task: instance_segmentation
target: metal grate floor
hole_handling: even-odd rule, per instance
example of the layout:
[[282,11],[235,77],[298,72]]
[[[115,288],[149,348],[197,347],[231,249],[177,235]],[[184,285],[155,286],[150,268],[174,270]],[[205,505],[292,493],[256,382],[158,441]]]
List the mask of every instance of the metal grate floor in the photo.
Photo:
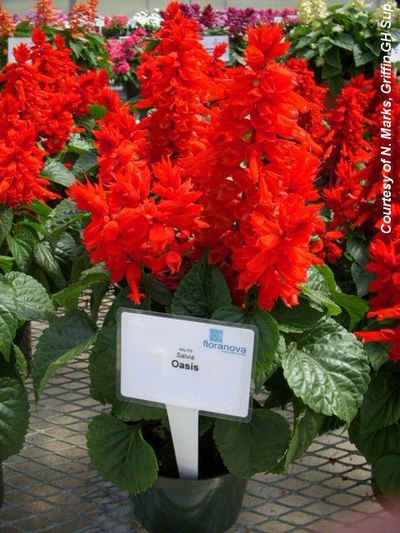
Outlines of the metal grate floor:
[[[88,420],[104,408],[89,398],[88,385],[87,359],[81,358],[60,369],[52,379],[37,409],[32,399],[32,411],[30,429],[24,449],[5,463],[4,470],[6,497],[0,512],[0,533],[146,533],[136,522],[128,493],[120,491],[110,484],[105,482],[91,465],[87,452],[85,434]],[[241,514],[236,525],[226,533],[275,533],[298,532],[327,533],[400,533],[400,521],[387,514],[373,498],[370,487],[370,469],[345,436],[338,433],[332,433],[316,440],[304,458],[295,464],[290,475],[258,475],[250,480]]]

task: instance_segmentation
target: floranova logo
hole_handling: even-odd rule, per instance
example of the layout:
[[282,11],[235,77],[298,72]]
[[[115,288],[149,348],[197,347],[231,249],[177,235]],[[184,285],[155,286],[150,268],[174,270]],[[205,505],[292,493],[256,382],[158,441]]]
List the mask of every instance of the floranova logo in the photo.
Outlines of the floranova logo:
[[224,343],[223,336],[224,332],[222,329],[218,329],[210,328],[209,333],[209,340],[205,339],[203,342],[203,347],[211,349],[216,349],[224,353],[246,355],[246,348],[242,346],[238,346]]

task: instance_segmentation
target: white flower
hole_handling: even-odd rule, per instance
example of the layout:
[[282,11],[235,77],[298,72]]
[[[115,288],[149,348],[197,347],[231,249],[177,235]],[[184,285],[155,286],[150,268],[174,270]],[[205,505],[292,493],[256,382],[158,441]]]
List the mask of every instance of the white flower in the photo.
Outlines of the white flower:
[[348,7],[357,10],[366,10],[367,7],[370,7],[365,4],[365,0],[351,0],[348,5]]
[[324,0],[298,0],[299,7],[298,8],[300,20],[305,24],[312,23],[310,24],[319,23],[323,19],[327,18],[328,14],[327,5]]
[[129,26],[134,27],[142,27],[152,29],[156,29],[160,27],[162,19],[158,9],[155,9],[151,14],[147,11],[142,11],[135,14],[129,21]]
[[344,27],[343,26],[339,24],[336,24],[332,26],[332,33],[342,33],[344,31]]

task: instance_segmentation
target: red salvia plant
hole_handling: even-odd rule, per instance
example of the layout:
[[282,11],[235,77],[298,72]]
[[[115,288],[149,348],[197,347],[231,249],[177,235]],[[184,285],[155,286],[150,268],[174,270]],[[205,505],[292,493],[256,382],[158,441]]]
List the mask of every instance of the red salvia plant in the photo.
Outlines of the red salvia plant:
[[300,108],[299,125],[305,129],[313,138],[317,142],[327,134],[328,130],[324,114],[324,106],[327,92],[327,88],[317,84],[315,78],[313,71],[309,67],[308,62],[302,58],[291,58],[284,63],[296,74],[296,82],[295,91],[299,93],[307,102],[312,102],[318,105],[311,107],[308,105],[303,113]]
[[141,64],[137,73],[141,83],[141,100],[137,107],[151,109],[151,113],[142,122],[140,126],[149,130],[150,160],[156,162],[162,157],[184,157],[204,146],[205,138],[208,133],[211,114],[210,100],[215,79],[222,75],[222,63],[210,56],[200,41],[200,27],[196,21],[185,17],[178,3],[171,3],[165,13],[165,21],[160,30],[154,34],[154,39],[159,40],[159,44],[152,52],[144,53]]
[[127,278],[131,289],[131,297],[137,302],[141,299],[140,284],[143,268],[157,275],[178,274],[189,257],[196,257],[208,247],[211,261],[223,268],[233,284],[232,289],[247,292],[258,286],[260,305],[270,310],[280,296],[288,306],[296,304],[300,284],[307,279],[307,269],[319,260],[310,251],[310,241],[319,221],[317,195],[313,182],[320,161],[309,152],[319,150],[310,135],[298,125],[299,110],[314,107],[295,92],[296,81],[293,72],[274,61],[288,49],[280,27],[261,27],[250,31],[246,66],[229,70],[229,78],[224,79],[224,74],[210,76],[216,60],[206,55],[198,43],[196,22],[184,19],[178,5],[172,4],[159,35],[161,41],[154,51],[144,55],[140,72],[144,98],[143,106],[155,108],[139,126],[126,108],[106,117],[97,137],[100,159],[99,184],[75,184],[70,190],[79,207],[92,212],[92,220],[85,232],[85,241],[93,262],[105,261],[114,282]]
[[[40,175],[47,156],[59,154],[64,149],[73,132],[82,131],[76,125],[76,117],[88,114],[88,104],[98,101],[98,96],[107,85],[108,79],[106,75],[95,72],[83,74],[71,58],[71,50],[64,47],[64,40],[61,36],[56,37],[54,46],[47,42],[44,32],[40,29],[35,29],[33,33],[34,46],[30,48],[22,43],[15,51],[16,62],[8,64],[0,75],[3,88],[0,94],[1,148],[0,166],[3,172],[0,182],[0,201],[15,207],[22,203],[29,204],[33,199],[48,200],[57,197],[50,189],[50,183]],[[88,84],[90,78],[91,91],[82,91]]]
[[238,276],[235,282],[238,289],[248,291],[253,287],[259,287],[259,304],[270,310],[279,297],[288,305],[296,305],[299,284],[307,279],[307,269],[317,260],[310,250],[310,237],[314,234],[318,218],[318,206],[313,203],[317,197],[313,182],[320,161],[310,153],[318,149],[311,137],[298,124],[299,112],[314,107],[295,92],[296,80],[292,71],[274,61],[287,50],[287,43],[282,42],[281,28],[277,26],[264,26],[249,31],[246,55],[247,65],[236,67],[229,72],[230,81],[224,85],[223,96],[219,103],[221,109],[215,120],[208,148],[191,162],[190,171],[204,192],[204,217],[210,227],[200,235],[201,244],[209,248],[212,260],[222,267],[227,277],[232,278],[232,271]]
[[[251,419],[244,430],[239,422],[210,420],[205,446],[217,458],[219,453],[228,470],[242,477],[287,467],[320,432],[324,416],[352,422],[368,384],[369,368],[366,353],[354,335],[330,316],[336,312],[350,330],[365,307],[361,299],[339,293],[330,271],[312,251],[324,220],[319,215],[322,205],[315,183],[322,151],[312,135],[299,124],[309,112],[319,108],[299,94],[298,75],[281,61],[287,50],[282,27],[261,25],[248,32],[244,64],[225,69],[216,55],[208,56],[200,44],[197,24],[184,18],[177,2],[170,4],[153,49],[145,53],[139,73],[143,90],[143,107],[150,109],[147,119],[136,121],[136,104],[113,101],[104,106],[109,110],[98,123],[94,133],[98,156],[96,173],[70,186],[70,192],[79,209],[89,213],[90,219],[84,231],[84,243],[94,266],[87,281],[80,279],[59,296],[70,310],[66,322],[52,321],[45,335],[67,338],[79,327],[76,320],[87,322],[88,341],[76,347],[75,354],[93,342],[90,360],[93,396],[112,405],[111,411],[98,416],[89,424],[88,445],[93,464],[102,474],[120,488],[136,493],[149,488],[164,468],[155,434],[162,435],[162,447],[171,445],[170,432],[161,419],[146,421],[147,414],[133,414],[109,386],[117,364],[115,348],[119,309],[132,307],[169,314],[258,326],[260,339],[255,372],[256,393],[264,389],[272,394],[262,406],[254,399]],[[96,335],[84,309],[77,313],[77,293],[92,284],[93,275],[96,283],[111,280],[111,285],[92,292],[97,308],[96,291],[111,289],[115,299]],[[51,370],[38,349],[34,358],[36,366],[45,370],[34,385],[39,396]],[[294,405],[293,432],[283,417],[271,409],[278,405]],[[306,424],[307,438],[296,444]],[[306,122],[315,135],[318,124]],[[245,453],[250,439],[253,444],[250,453]],[[67,359],[64,353],[53,365]],[[145,456],[148,469],[141,468]],[[117,441],[118,453],[113,453]]]
[[[327,118],[331,130],[327,138],[326,160],[324,170],[330,169],[330,186],[320,189],[330,214],[324,239],[329,231],[335,232],[340,244],[335,255],[327,257],[333,263],[343,255],[342,268],[350,257],[353,279],[359,278],[361,284],[356,283],[358,292],[368,300],[371,331],[364,331],[357,333],[364,341],[389,343],[393,345],[389,352],[389,357],[394,360],[400,359],[400,349],[396,337],[399,331],[397,323],[400,300],[400,150],[400,88],[393,77],[390,98],[386,98],[381,89],[380,72],[367,83],[361,75],[352,81],[351,86],[344,89],[338,100],[338,107],[329,112]],[[390,147],[383,152],[382,127],[390,136]],[[379,330],[380,325],[376,320],[384,323]],[[362,278],[369,271],[369,276]]]

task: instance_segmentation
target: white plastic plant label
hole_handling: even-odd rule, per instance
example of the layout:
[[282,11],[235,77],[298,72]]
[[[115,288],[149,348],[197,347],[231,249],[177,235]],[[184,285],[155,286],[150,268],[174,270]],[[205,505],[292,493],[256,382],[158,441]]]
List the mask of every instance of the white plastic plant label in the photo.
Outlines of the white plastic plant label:
[[251,401],[254,354],[256,349],[257,329],[251,326],[206,320],[126,309],[121,309],[118,316],[119,392],[122,398],[191,409],[198,412],[226,418],[249,419],[251,414]]
[[8,63],[10,63],[15,62],[14,49],[22,43],[24,43],[29,47],[33,46],[33,41],[31,37],[9,37],[8,40],[8,55],[7,59]]
[[218,44],[226,43],[226,49],[224,53],[221,57],[222,61],[229,62],[230,57],[229,48],[229,35],[208,35],[202,37],[204,47],[211,55]]

